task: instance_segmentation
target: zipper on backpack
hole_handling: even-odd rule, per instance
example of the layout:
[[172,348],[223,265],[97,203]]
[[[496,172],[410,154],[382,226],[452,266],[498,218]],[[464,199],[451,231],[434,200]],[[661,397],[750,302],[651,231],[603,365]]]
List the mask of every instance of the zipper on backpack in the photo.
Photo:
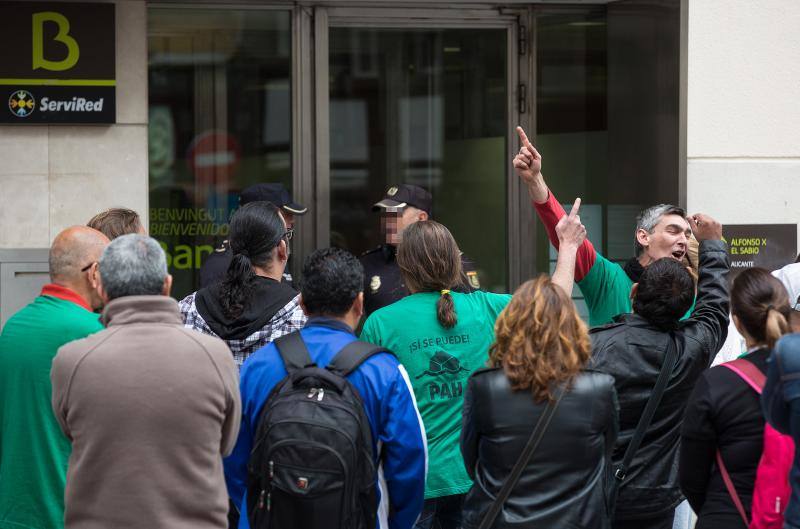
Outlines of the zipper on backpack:
[[778,495],[778,497],[776,497],[775,509],[775,513],[778,514],[782,513],[781,512],[780,508],[781,506],[781,499]]
[[271,495],[272,483],[274,475],[274,461],[270,459],[269,464],[269,471],[270,491],[267,495],[266,502],[266,506],[268,513],[271,509]]
[[307,398],[312,399],[316,397],[318,402],[322,401],[324,397],[324,388],[310,388],[308,395],[307,393]]

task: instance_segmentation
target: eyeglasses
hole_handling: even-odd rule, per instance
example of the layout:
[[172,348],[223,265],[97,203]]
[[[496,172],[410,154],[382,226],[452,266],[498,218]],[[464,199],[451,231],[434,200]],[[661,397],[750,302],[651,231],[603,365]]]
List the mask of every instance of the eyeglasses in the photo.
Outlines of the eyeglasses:
[[88,271],[93,265],[97,263],[97,261],[93,261],[84,267],[79,271],[82,273]]
[[293,228],[288,228],[286,232],[283,237],[286,241],[288,241],[292,240],[294,231]]

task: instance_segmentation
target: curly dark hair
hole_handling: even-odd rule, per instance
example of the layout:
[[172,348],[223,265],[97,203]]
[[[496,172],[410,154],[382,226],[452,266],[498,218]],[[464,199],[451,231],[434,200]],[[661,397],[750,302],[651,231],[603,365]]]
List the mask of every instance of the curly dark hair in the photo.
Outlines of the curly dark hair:
[[645,268],[639,280],[637,290],[632,305],[633,311],[646,319],[654,325],[663,330],[672,330],[676,327],[680,319],[689,309],[693,302],[695,294],[695,285],[691,274],[683,264],[670,257],[666,257],[657,260]]
[[363,292],[364,280],[364,274],[363,267],[355,256],[343,249],[331,247],[317,250],[311,254],[305,259],[302,272],[301,287],[302,301],[309,315],[338,317],[348,312],[359,293]]

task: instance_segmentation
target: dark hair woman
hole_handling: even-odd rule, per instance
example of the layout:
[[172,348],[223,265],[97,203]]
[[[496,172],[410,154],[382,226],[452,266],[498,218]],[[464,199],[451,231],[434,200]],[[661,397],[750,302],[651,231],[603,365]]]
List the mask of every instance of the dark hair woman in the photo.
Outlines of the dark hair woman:
[[[464,495],[472,485],[472,480],[465,470],[459,447],[464,389],[469,375],[486,364],[488,357],[487,352],[494,339],[494,324],[497,317],[510,301],[511,295],[480,291],[461,293],[451,291],[461,278],[460,250],[449,230],[435,221],[418,221],[404,229],[397,255],[397,262],[410,295],[371,314],[364,324],[361,339],[392,349],[408,372],[426,430],[430,454],[424,507],[416,528],[440,527],[444,529],[460,527]],[[572,217],[575,235],[585,237],[585,230],[576,217]],[[571,288],[572,271],[566,273]]]
[[606,374],[584,371],[591,352],[587,329],[569,296],[545,275],[522,284],[498,319],[495,328],[496,340],[490,349],[490,368],[475,373],[469,380],[465,400],[461,445],[465,466],[475,482],[465,498],[463,528],[478,527],[509,475],[540,417],[559,386],[566,389],[541,440],[491,527],[577,527],[605,529],[610,523],[606,509],[605,482],[617,433],[617,404],[613,378]]
[[[746,527],[725,485],[722,474],[715,460],[718,450],[749,520],[751,512],[756,471],[762,453],[765,422],[761,411],[758,393],[736,372],[728,366],[737,364],[721,364],[705,371],[698,381],[688,404],[682,429],[679,475],[681,488],[698,516],[697,529]],[[736,327],[745,339],[748,350],[737,362],[747,362],[759,372],[766,374],[767,362],[776,341],[789,331],[788,319],[791,310],[788,295],[783,285],[766,270],[761,268],[752,268],[741,272],[734,280],[731,293],[731,310]]]
[[268,202],[251,202],[236,210],[231,219],[229,237],[233,258],[223,279],[184,298],[180,303],[181,312],[186,326],[225,340],[239,365],[251,354],[274,339],[302,328],[306,320],[299,303],[299,294],[291,287],[282,282],[282,276],[290,253],[289,244],[292,234],[277,207]]

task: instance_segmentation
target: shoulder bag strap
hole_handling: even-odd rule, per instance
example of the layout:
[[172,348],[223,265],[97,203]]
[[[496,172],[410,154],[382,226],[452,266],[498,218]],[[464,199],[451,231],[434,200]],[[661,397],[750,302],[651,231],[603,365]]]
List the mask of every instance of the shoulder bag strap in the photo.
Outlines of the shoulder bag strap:
[[496,518],[515,485],[516,485],[524,468],[528,463],[541,440],[564,394],[564,384],[558,388],[553,400],[549,402],[543,411],[524,448],[497,496],[482,520],[479,529],[487,529],[492,526]]
[[668,383],[669,377],[677,360],[677,353],[674,342],[674,337],[672,333],[669,333],[667,347],[664,361],[654,388],[642,414],[626,451],[624,455],[622,463],[615,469],[614,474],[615,479],[614,487],[618,488],[625,478],[631,462],[643,439],[646,431],[650,424]]
[[310,356],[307,348],[301,336],[300,331],[297,331],[290,334],[277,338],[274,342],[283,360],[286,369],[289,374],[308,366],[315,364]]
[[717,449],[716,456],[716,461],[724,482],[724,483],[729,494],[747,528],[750,524],[747,518],[745,509],[739,497],[729,474],[724,464],[720,451]]
[[383,352],[392,353],[383,347],[357,340],[350,343],[337,353],[329,363],[327,369],[336,373],[343,377],[346,377],[361,365],[365,361],[372,356]]
[[751,362],[745,359],[738,359],[721,364],[735,373],[749,385],[755,391],[760,395],[766,382],[766,377],[763,372]]

